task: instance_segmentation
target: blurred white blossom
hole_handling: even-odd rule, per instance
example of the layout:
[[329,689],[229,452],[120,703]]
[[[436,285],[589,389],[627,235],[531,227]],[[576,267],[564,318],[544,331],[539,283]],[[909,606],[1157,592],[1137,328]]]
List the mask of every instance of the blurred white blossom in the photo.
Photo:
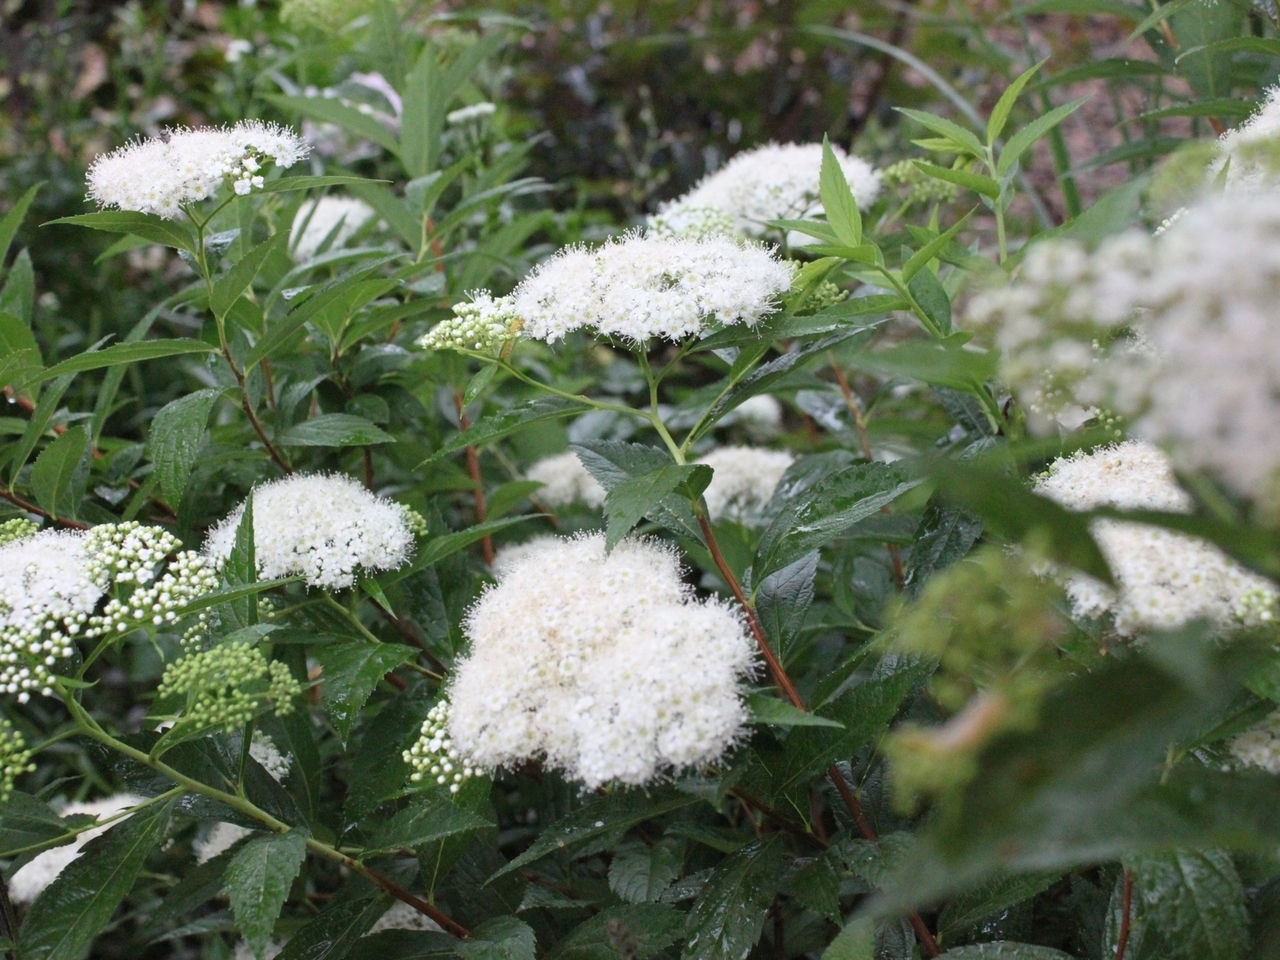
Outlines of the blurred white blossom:
[[292,224],[289,245],[290,256],[296,263],[304,263],[315,257],[322,244],[332,236],[327,249],[335,250],[345,245],[376,213],[369,205],[356,198],[333,196],[325,196],[304,203],[299,207]]
[[586,470],[575,452],[569,451],[538,460],[526,472],[527,479],[539,482],[545,485],[536,492],[536,496],[549,507],[560,507],[579,502],[593,509],[601,509],[606,496],[605,488]]
[[709,466],[715,471],[704,495],[711,520],[728,519],[743,523],[755,523],[764,506],[768,503],[783,476],[794,461],[791,453],[752,447],[728,446],[715,449],[700,458],[698,462]]

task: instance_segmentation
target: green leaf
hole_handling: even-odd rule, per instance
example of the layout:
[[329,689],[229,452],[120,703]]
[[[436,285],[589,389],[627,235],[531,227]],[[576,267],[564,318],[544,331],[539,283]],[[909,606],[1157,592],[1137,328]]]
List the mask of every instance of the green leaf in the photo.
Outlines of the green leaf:
[[970,391],[995,375],[998,359],[996,351],[976,351],[950,341],[941,342],[920,339],[904,341],[884,350],[856,354],[849,363],[858,368],[892,376],[902,376],[963,391]]
[[618,850],[609,865],[608,878],[609,888],[621,899],[629,903],[643,903],[657,901],[660,895],[679,876],[682,860],[678,843],[666,838],[655,844],[632,850]]
[[712,469],[702,464],[677,464],[669,462],[658,469],[620,482],[609,490],[604,503],[604,511],[608,521],[606,549],[611,550],[642,518],[655,512],[672,493],[682,487],[696,489],[695,496],[700,495],[710,481]]
[[281,446],[309,446],[340,447],[361,446],[395,442],[395,438],[365,418],[349,414],[335,414],[322,415],[294,425],[276,437],[275,442]]
[[129,211],[101,211],[93,213],[56,219],[42,225],[46,226],[60,224],[83,226],[106,232],[139,236],[145,239],[194,254],[196,250],[196,237],[182,222],[167,220],[155,215]]
[[448,934],[432,931],[387,929],[361,936],[347,955],[347,960],[429,960],[456,956],[458,941]]
[[841,867],[837,851],[829,850],[814,859],[791,876],[785,891],[801,903],[834,923],[840,923],[842,918],[840,901]]
[[746,699],[747,705],[752,714],[752,722],[762,724],[782,727],[815,726],[840,728],[844,725],[837,721],[798,709],[790,703],[764,693],[758,692],[749,695]]
[[261,192],[268,193],[287,192],[333,186],[347,186],[366,183],[386,183],[390,181],[376,180],[355,176],[292,176],[266,182]]
[[17,316],[29,326],[34,318],[35,290],[35,277],[29,250],[24,248],[17,256],[0,291],[0,311],[8,312]]
[[212,608],[224,604],[233,604],[263,592],[303,580],[300,576],[241,584],[207,594],[189,602],[183,606],[183,612],[190,613]]
[[950,142],[955,148],[953,152],[960,153],[967,153],[978,159],[985,159],[985,148],[974,133],[947,119],[913,109],[895,108],[899,112],[909,117]]
[[26,793],[14,790],[4,805],[0,806],[0,859],[13,859],[19,850],[42,845],[55,846],[54,842],[63,838],[68,842],[73,838],[66,836],[68,824],[49,808],[47,804]]
[[946,952],[940,956],[938,960],[1073,960],[1071,955],[1053,948],[1009,941],[994,941],[986,943],[961,947]]
[[[620,441],[596,440],[570,446],[590,474],[609,492],[634,479],[659,472],[672,465],[669,455],[659,448]],[[688,499],[671,494],[648,506],[646,511],[650,518],[668,528],[696,540],[701,537],[700,528]]]
[[[925,311],[940,329],[947,333],[950,329],[950,304],[945,292],[938,283],[942,294],[941,302],[932,290],[926,292],[911,285],[911,282],[924,267],[947,248],[972,215],[971,210],[948,230],[929,241],[904,264],[901,271],[903,281],[909,284],[909,289]],[[935,308],[921,300],[921,293],[925,293],[925,300],[939,303]],[[940,315],[943,311],[942,303],[945,303],[945,323]]]
[[1157,26],[1166,19],[1196,1],[1194,0],[1172,0],[1172,2],[1158,6],[1153,12],[1141,20],[1126,40],[1125,45],[1137,38],[1147,31]]
[[685,918],[683,913],[668,905],[656,903],[633,903],[628,905],[610,906],[577,927],[554,947],[551,956],[555,960],[647,960],[674,944],[682,935]]
[[330,717],[344,745],[361,709],[382,677],[399,666],[414,659],[419,651],[405,645],[384,643],[376,644],[365,640],[326,645],[316,649],[314,654],[323,668],[323,694],[330,711]]
[[[0,387],[22,384],[38,376],[44,367],[39,346],[29,325],[18,317],[10,313],[0,311]],[[25,396],[29,398],[33,395],[28,392]]]
[[464,960],[534,960],[536,953],[536,938],[531,926],[514,917],[501,916],[486,920],[472,931],[472,937],[457,944],[457,953]]
[[819,559],[819,551],[812,551],[790,564],[772,573],[761,582],[754,598],[758,619],[775,646],[783,656],[799,634],[813,599],[815,578]]
[[463,398],[463,405],[466,406],[475,401],[492,381],[498,369],[497,364],[487,364],[471,379],[466,388]]
[[83,353],[55,365],[30,378],[24,386],[44,381],[70,373],[78,373],[112,366],[187,354],[205,354],[217,352],[217,348],[198,340],[177,338],[175,339],[151,340],[119,343],[104,349]]
[[782,844],[778,835],[774,834],[749,844],[717,865],[688,917],[682,960],[745,960],[761,934],[765,918],[776,892],[781,868]]
[[338,125],[359,137],[372,142],[395,154],[399,153],[399,146],[393,134],[378,120],[342,103],[336,99],[321,97],[269,95],[264,98],[287,112],[296,112],[314,119]]
[[639,791],[621,791],[595,801],[563,817],[546,827],[529,848],[492,875],[490,881],[523,867],[557,851],[571,853],[605,836],[623,832],[639,824],[697,802],[698,798],[689,794],[660,789],[646,795]]
[[445,800],[431,800],[410,805],[398,813],[374,833],[366,852],[416,848],[449,837],[494,826],[490,822]]
[[[256,553],[256,535],[254,519],[254,497],[252,493],[244,502],[244,510],[237,528],[234,541],[222,571],[224,582],[231,588],[256,586],[257,576]],[[258,604],[255,592],[224,600],[234,625],[242,628],[258,625]]]
[[288,237],[287,233],[282,232],[255,247],[238,261],[224,274],[215,280],[210,298],[210,308],[216,317],[224,317],[241,294],[249,288],[265,262],[281,245]]
[[54,516],[76,516],[80,496],[76,496],[77,488],[82,496],[88,468],[87,459],[90,446],[89,425],[83,424],[66,431],[40,453],[32,467],[29,483],[39,505]]
[[913,596],[934,572],[941,570],[967,555],[982,533],[983,523],[980,518],[965,510],[939,502],[932,502],[927,506],[914,540],[906,557],[906,587]]
[[868,323],[855,322],[855,318],[870,314],[882,314],[907,308],[906,301],[893,294],[856,296],[815,314],[800,316],[781,314],[765,319],[755,326],[733,325],[722,329],[699,341],[696,347],[698,351],[784,340],[792,340],[847,331],[859,332],[873,329],[884,321],[879,319]]
[[147,457],[154,463],[164,497],[174,509],[178,507],[203,443],[208,418],[214,404],[223,392],[219,389],[205,389],[187,395],[171,402],[158,411],[151,422],[147,443]]
[[28,188],[0,221],[0,266],[2,266],[14,238],[32,203],[46,181],[41,181]]
[[946,905],[938,921],[938,939],[948,942],[977,927],[981,922],[1033,897],[1052,886],[1061,877],[1056,872],[1001,876],[981,885],[962,891]]
[[19,960],[81,960],[129,892],[148,855],[163,839],[174,803],[170,801],[150,806],[113,825],[104,833],[86,844],[80,856],[67,865],[41,894],[28,912],[21,929],[17,953]]
[[918,160],[913,160],[914,165],[925,174],[935,179],[955,184],[996,200],[1001,193],[1001,185],[993,178],[967,170],[949,168]]
[[408,781],[412,769],[403,758],[404,747],[416,738],[434,702],[417,686],[398,695],[357,731],[349,754],[351,770],[343,813],[346,825],[356,824],[374,810],[381,801],[402,790]]
[[1014,80],[1004,92],[993,109],[987,125],[987,146],[994,144],[1003,131],[1013,107],[1022,91],[1030,80],[1047,61],[1047,57],[1031,67]]
[[1043,13],[1062,13],[1083,16],[1099,15],[1114,16],[1134,21],[1138,20],[1143,14],[1143,9],[1117,0],[1034,0],[1028,4],[1015,6],[1006,17],[1019,16],[1027,16]]
[[335,900],[318,916],[308,922],[291,937],[276,960],[342,960],[388,909],[388,901],[382,897],[375,898]]
[[464,449],[468,446],[481,446],[515,433],[527,426],[537,423],[547,422],[584,412],[584,405],[564,398],[551,397],[537,399],[480,420],[467,429],[457,433],[419,466],[434,462],[450,454]]
[[875,960],[875,927],[870,918],[859,917],[850,921],[832,941],[822,955],[822,960]]
[[1084,97],[1056,108],[1036,119],[1013,135],[1000,153],[996,164],[996,176],[1002,179],[1009,173],[1025,151],[1043,136],[1077,110],[1090,98]]
[[820,197],[828,222],[839,241],[851,247],[859,247],[862,242],[862,224],[857,202],[847,181],[842,168],[824,134],[820,178]]
[[237,925],[257,960],[262,960],[281,910],[288,898],[291,886],[306,857],[307,830],[295,827],[283,834],[274,834],[255,837],[238,849],[226,870],[226,889]]
[[1170,117],[1199,116],[1233,119],[1240,119],[1252,115],[1258,108],[1257,102],[1231,99],[1211,99],[1144,112],[1133,119],[1137,121],[1159,120]]

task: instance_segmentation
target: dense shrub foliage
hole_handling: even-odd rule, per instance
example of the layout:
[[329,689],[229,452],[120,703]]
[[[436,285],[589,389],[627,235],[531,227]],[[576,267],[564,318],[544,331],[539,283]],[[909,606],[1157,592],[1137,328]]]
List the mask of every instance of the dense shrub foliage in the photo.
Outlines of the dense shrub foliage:
[[670,4],[439,6],[399,0],[90,4],[7,4],[0,227],[0,722],[0,950],[24,960],[136,957],[527,960],[909,960],[1206,960],[1280,957],[1280,348],[1274,331],[1280,261],[1280,46],[1271,0]]

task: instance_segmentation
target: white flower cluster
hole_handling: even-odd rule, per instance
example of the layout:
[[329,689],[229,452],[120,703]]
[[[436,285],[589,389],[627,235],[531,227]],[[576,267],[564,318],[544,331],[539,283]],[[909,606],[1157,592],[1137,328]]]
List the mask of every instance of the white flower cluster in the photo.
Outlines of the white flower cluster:
[[1243,189],[1249,190],[1275,184],[1277,174],[1280,170],[1280,87],[1272,87],[1257,111],[1244,123],[1223,135],[1219,141],[1220,159],[1209,167],[1211,174],[1217,176],[1226,167],[1225,182],[1228,190]]
[[712,520],[727,519],[746,524],[756,523],[762,509],[769,501],[785,473],[795,460],[790,453],[751,447],[728,446],[714,449],[697,461],[714,469],[713,477],[704,494],[709,515]]
[[738,615],[725,603],[695,600],[672,550],[654,541],[628,537],[607,554],[603,533],[549,541],[515,562],[472,608],[464,626],[472,646],[457,666],[449,690],[448,732],[458,753],[472,768],[495,769],[539,757],[590,788],[613,782],[635,785],[651,782],[674,771],[715,762],[740,736],[748,719],[739,682],[754,670],[754,648]]
[[[382,571],[394,569],[406,563],[415,541],[409,510],[398,503],[374,495],[353,479],[339,474],[297,474],[258,486],[252,492],[253,504],[255,557],[259,576],[266,579],[301,575],[308,586],[335,590],[353,586],[358,570]],[[244,508],[243,504],[209,532],[204,551],[219,567],[231,553]]]
[[497,548],[494,560],[491,566],[491,571],[495,579],[500,579],[511,569],[516,566],[528,556],[540,551],[550,542],[559,539],[553,534],[540,534],[520,543],[504,545]]
[[[1120,635],[1133,635],[1144,627],[1169,629],[1201,617],[1226,625],[1272,621],[1280,595],[1270,582],[1244,569],[1209,543],[1177,532],[1139,523],[1101,519],[1090,527],[1119,587],[1119,595],[1092,578],[1078,574],[1066,575],[1064,584],[1076,616],[1095,617],[1110,612]],[[1155,447],[1139,441],[1132,441],[1056,460],[1036,484],[1035,491],[1076,512],[1099,507],[1183,512],[1191,509],[1190,497],[1178,486],[1168,457]]]
[[327,250],[340,249],[369,221],[375,216],[375,211],[366,203],[356,198],[335,196],[325,196],[300,205],[292,223],[289,244],[290,257],[297,263],[305,263],[313,259],[324,242],[332,236]]
[[[203,864],[227,851],[242,839],[254,833],[251,829],[227,822],[218,822],[192,845],[198,864]],[[249,752],[251,757],[262,766],[271,777],[279,783],[287,776],[292,764],[292,757],[281,753],[271,737],[255,729],[251,740]]]
[[423,349],[441,350],[468,350],[481,351],[492,350],[512,337],[518,328],[518,319],[509,297],[495,298],[485,292],[473,292],[471,300],[458,303],[452,307],[455,317],[441,321],[417,342]]
[[[105,825],[82,831],[71,843],[44,851],[17,870],[9,880],[8,891],[10,897],[15,903],[30,904],[51,884],[69,863],[78,858],[85,844],[104,833],[112,825]],[[77,814],[91,815],[100,820],[111,817],[145,802],[145,798],[127,793],[120,793],[96,801],[68,803],[59,813],[64,817]]]
[[404,751],[403,758],[414,770],[410,778],[412,782],[420,782],[429,777],[442,786],[447,784],[450,793],[457,793],[462,785],[477,773],[476,769],[461,756],[449,735],[448,726],[451,711],[447,701],[442,700],[432,707],[421,728],[419,738],[409,750]]
[[[175,556],[164,575],[151,584],[137,588],[125,599],[111,598],[100,615],[91,618],[85,636],[97,636],[126,631],[148,625],[157,626],[178,621],[188,603],[218,589],[219,578],[209,559],[195,551],[182,551]],[[200,621],[204,622],[206,614],[200,613]]]
[[1133,232],[1110,240],[1094,255],[1073,240],[1045,241],[1034,245],[1028,253],[1018,283],[982,293],[970,303],[966,325],[991,331],[1002,356],[1001,374],[1025,411],[1032,431],[1044,435],[1061,428],[1073,429],[1100,413],[1100,409],[1132,411],[1144,396],[1149,379],[1150,346],[1133,327],[1133,314],[1150,253],[1150,240]]
[[25,704],[34,690],[45,696],[52,695],[52,667],[58,660],[75,654],[74,638],[84,630],[98,600],[104,592],[104,585],[90,576],[85,534],[77,532],[49,530],[0,545],[0,692],[16,695],[19,702]]
[[[736,231],[757,238],[766,232],[769,220],[804,219],[823,214],[819,186],[823,149],[820,143],[780,145],[770,144],[736,155],[718,171],[707,176],[687,194],[665,206],[649,220],[651,229],[666,233],[682,233],[689,230],[705,229],[715,221],[705,211],[715,210],[733,219]],[[860,207],[867,208],[881,191],[880,177],[867,162],[834,146],[833,150]]]
[[532,465],[526,472],[527,479],[542,483],[543,487],[537,491],[536,496],[549,507],[562,507],[579,501],[592,509],[601,509],[606,496],[605,488],[587,471],[574,451],[570,451],[541,459]]
[[681,238],[628,234],[595,248],[569,247],[536,266],[509,297],[514,311],[524,322],[524,333],[532,338],[555,342],[573,330],[588,328],[638,343],[655,336],[677,341],[701,330],[709,322],[752,325],[773,310],[781,295],[789,289],[795,268],[761,246],[739,243],[727,237]]
[[101,206],[152,214],[176,220],[184,206],[212,197],[225,182],[239,195],[264,187],[263,171],[269,162],[286,169],[306,156],[307,147],[292,130],[252,119],[231,126],[171,130],[162,137],[135,141],[96,159],[88,171],[89,196]]
[[1229,745],[1229,749],[1236,761],[1245,766],[1258,768],[1274,775],[1280,775],[1280,710],[1277,710],[1264,719],[1260,724],[1234,738]]

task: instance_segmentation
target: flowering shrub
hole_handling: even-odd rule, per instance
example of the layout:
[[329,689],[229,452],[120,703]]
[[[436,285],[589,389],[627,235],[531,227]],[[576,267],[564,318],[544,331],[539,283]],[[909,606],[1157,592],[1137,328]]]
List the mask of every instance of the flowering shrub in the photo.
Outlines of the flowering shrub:
[[[863,136],[749,146],[665,202],[575,207],[533,171],[545,144],[513,90],[524,25],[508,16],[429,15],[414,2],[241,3],[220,54],[229,84],[208,122],[138,130],[97,144],[72,208],[36,226],[41,185],[10,197],[0,225],[0,383],[10,404],[0,443],[0,950],[26,960],[122,956],[328,960],[457,956],[465,960],[893,960],[940,956],[956,960],[1230,960],[1275,956],[1280,930],[1280,354],[1271,328],[1280,276],[1278,94],[1243,109],[1223,92],[1258,94],[1279,50],[1273,9],[1198,0],[1157,5],[1045,3],[1017,17],[1086,13],[1133,21],[1150,57],[1057,67],[1027,62],[978,111],[946,77],[897,43],[799,18],[807,41],[862,45],[906,64],[943,99],[862,124]],[[1064,77],[1126,85],[1164,132],[1115,156],[1135,163],[1179,151],[1099,197],[1080,195],[1090,163],[1067,150],[1083,99],[1055,104]],[[62,304],[45,284],[78,285],[30,256],[29,238],[94,247],[110,297]]]

